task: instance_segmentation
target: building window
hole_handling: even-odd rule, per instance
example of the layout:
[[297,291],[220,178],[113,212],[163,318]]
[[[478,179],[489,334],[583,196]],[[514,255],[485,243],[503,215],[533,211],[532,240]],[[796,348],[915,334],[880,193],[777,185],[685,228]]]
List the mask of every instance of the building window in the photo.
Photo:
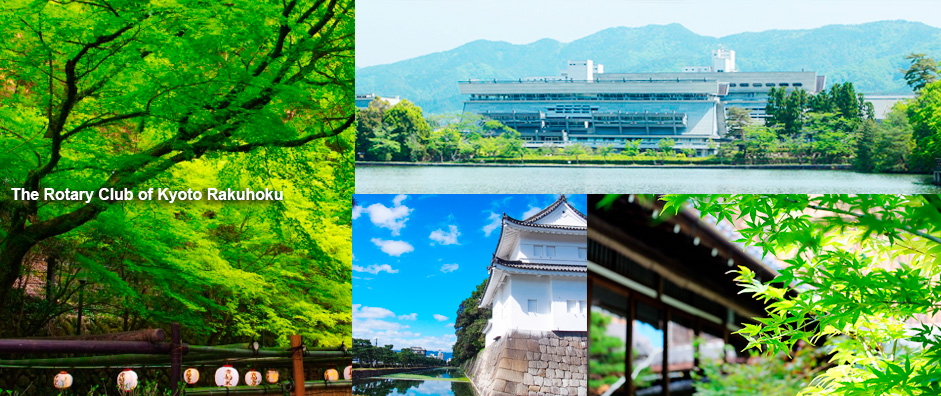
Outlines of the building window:
[[749,83],[741,83],[740,86],[743,87],[749,87]]
[[578,305],[576,300],[567,300],[567,312],[570,314],[574,314],[578,313]]
[[587,308],[588,310],[587,301],[585,300],[580,300],[580,306],[582,315],[583,314],[587,314]]
[[555,246],[546,246],[546,257],[553,258],[551,257],[555,257]]
[[543,255],[543,245],[534,245],[533,247],[534,257],[542,257]]
[[794,83],[793,86],[796,87],[801,87],[802,85],[802,83]]
[[530,313],[536,313],[537,311],[537,300],[533,299],[529,299],[528,301],[527,308],[527,312]]
[[579,247],[578,250],[578,258],[581,259],[586,259],[587,257],[587,248]]

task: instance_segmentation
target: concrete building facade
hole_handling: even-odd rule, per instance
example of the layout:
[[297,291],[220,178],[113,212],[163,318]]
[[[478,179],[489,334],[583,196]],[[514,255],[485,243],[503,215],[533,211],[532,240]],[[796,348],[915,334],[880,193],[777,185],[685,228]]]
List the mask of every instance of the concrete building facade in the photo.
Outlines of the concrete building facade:
[[517,130],[530,148],[578,143],[596,147],[610,145],[621,150],[630,142],[639,141],[640,149],[657,149],[661,139],[674,139],[676,149],[693,149],[697,156],[716,153],[716,142],[726,134],[726,108],[733,106],[747,108],[755,119],[764,119],[768,91],[773,87],[782,87],[788,90],[803,89],[813,94],[823,90],[825,77],[812,72],[737,72],[734,51],[720,49],[713,52],[712,65],[687,67],[677,73],[604,73],[604,66],[590,61],[569,61],[565,72],[556,77],[526,77],[515,81],[473,80],[459,82],[460,93],[466,96],[463,111],[484,115]]

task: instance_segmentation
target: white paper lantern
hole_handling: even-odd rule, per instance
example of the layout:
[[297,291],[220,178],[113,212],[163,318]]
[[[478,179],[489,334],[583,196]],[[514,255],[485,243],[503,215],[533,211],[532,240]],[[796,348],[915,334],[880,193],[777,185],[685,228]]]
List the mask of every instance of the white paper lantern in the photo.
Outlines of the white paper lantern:
[[215,381],[217,386],[228,387],[233,387],[238,385],[239,381],[239,375],[237,371],[230,365],[223,365],[225,366],[218,368],[215,374]]
[[253,369],[250,369],[245,375],[245,384],[249,386],[256,386],[262,384],[262,376],[260,372]]
[[324,374],[324,377],[326,381],[337,381],[339,376],[337,370],[331,368],[331,369],[326,370]]
[[277,383],[279,379],[279,375],[278,371],[273,369],[269,369],[266,373],[266,380],[270,383]]
[[54,384],[55,388],[60,389],[67,389],[72,385],[73,381],[73,377],[65,371],[61,371],[61,372],[57,374],[54,378]]
[[185,370],[183,374],[184,381],[188,384],[192,385],[198,382],[200,378],[199,372],[196,368],[192,368],[192,367]]
[[117,375],[117,386],[119,391],[129,392],[135,389],[138,385],[138,377],[137,373],[130,369],[126,369]]
[[344,379],[347,380],[351,380],[352,378],[352,365],[350,365],[346,367],[344,371]]

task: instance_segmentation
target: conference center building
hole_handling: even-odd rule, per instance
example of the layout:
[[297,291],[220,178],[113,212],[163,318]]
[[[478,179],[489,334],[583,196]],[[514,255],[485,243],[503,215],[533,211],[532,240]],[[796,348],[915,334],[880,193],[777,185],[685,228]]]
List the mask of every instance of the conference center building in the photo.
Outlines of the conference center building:
[[472,80],[459,82],[460,93],[465,96],[463,112],[476,113],[498,121],[518,131],[528,147],[580,143],[593,147],[610,146],[622,150],[628,142],[640,141],[639,149],[658,149],[661,139],[673,139],[676,150],[692,149],[697,156],[716,154],[717,144],[726,134],[726,110],[733,106],[747,109],[755,120],[764,119],[768,92],[773,87],[783,87],[788,91],[802,89],[812,94],[823,91],[825,78],[812,71],[786,72],[738,72],[735,68],[735,52],[720,48],[712,53],[712,65],[686,67],[675,73],[605,73],[603,65],[595,64],[592,60],[568,61],[566,69],[560,76],[522,78],[515,80]]

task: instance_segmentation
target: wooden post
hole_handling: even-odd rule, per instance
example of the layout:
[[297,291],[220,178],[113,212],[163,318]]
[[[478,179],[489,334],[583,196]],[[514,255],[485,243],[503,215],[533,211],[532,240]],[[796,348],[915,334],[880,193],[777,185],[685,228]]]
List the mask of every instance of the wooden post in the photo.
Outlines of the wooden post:
[[694,350],[694,365],[693,372],[699,372],[700,362],[700,354],[701,348],[697,344],[697,340],[701,346],[702,342],[701,338],[702,326],[701,318],[696,318],[694,333],[694,340],[693,344]]
[[663,339],[662,362],[662,372],[661,372],[663,384],[663,396],[670,396],[669,358],[668,352],[669,344],[669,323],[671,319],[670,315],[671,311],[671,307],[665,307],[663,315],[664,320],[663,325]]
[[290,340],[291,342],[291,346],[294,350],[292,355],[293,365],[293,375],[295,387],[293,395],[296,396],[305,396],[305,384],[303,362],[302,339],[300,335],[292,335]]
[[635,311],[635,300],[632,292],[628,299],[628,313],[626,335],[625,375],[627,382],[627,395],[634,395],[633,364],[633,327],[636,314]]
[[173,396],[178,396],[182,393],[179,386],[182,378],[182,350],[181,331],[179,323],[171,323],[171,343],[170,358],[171,362],[170,369],[170,385]]

